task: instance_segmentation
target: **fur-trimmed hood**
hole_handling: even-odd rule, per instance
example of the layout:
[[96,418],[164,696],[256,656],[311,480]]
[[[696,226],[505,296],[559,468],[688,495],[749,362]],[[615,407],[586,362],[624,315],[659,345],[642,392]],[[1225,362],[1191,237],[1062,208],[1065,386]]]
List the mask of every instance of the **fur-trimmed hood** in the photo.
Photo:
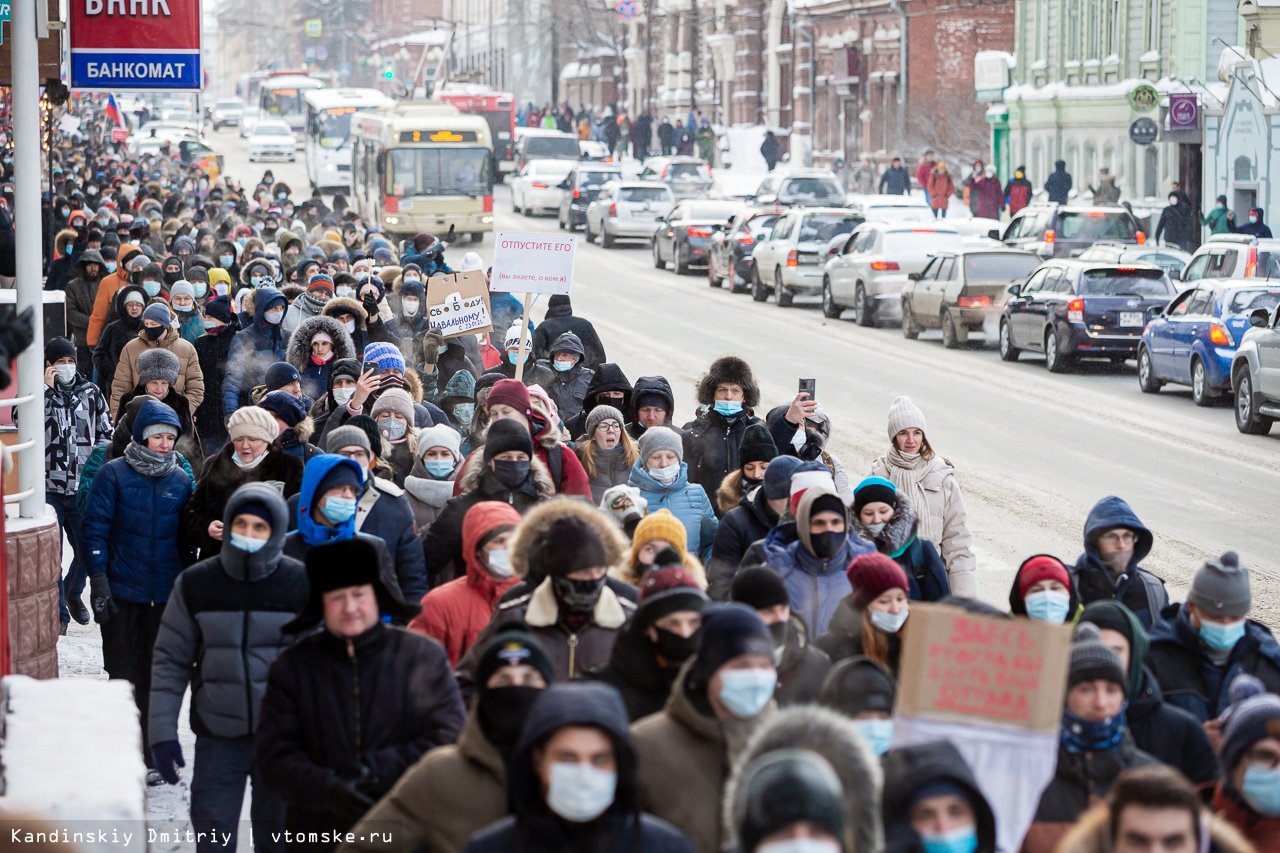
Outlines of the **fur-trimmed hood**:
[[280,265],[274,259],[265,256],[258,258],[253,258],[241,266],[239,275],[240,283],[245,286],[249,286],[251,279],[250,270],[259,265],[264,264],[268,266],[272,273],[273,279],[276,283],[280,282],[282,277]]
[[327,302],[322,312],[321,316],[333,318],[340,309],[343,313],[353,313],[357,318],[357,328],[365,329],[368,316],[367,312],[359,301],[349,297],[334,297]]
[[302,443],[307,443],[315,433],[315,422],[309,415],[296,424],[292,429],[294,435],[297,440]]
[[351,338],[342,325],[332,317],[322,315],[309,318],[301,322],[290,337],[285,360],[301,373],[310,365],[310,348],[312,340],[316,333],[322,331],[332,338],[334,355],[329,364],[339,359],[357,358]]
[[744,395],[744,406],[749,409],[756,409],[760,403],[760,388],[748,363],[737,356],[724,356],[713,362],[705,375],[700,380],[697,387],[697,400],[700,405],[713,406],[716,387],[723,383],[733,383],[742,387]]
[[737,845],[732,815],[743,773],[752,760],[777,749],[800,749],[813,752],[827,760],[840,778],[844,803],[844,820],[849,836],[845,846],[860,853],[880,850],[884,847],[880,811],[882,776],[879,760],[866,745],[850,720],[828,709],[816,706],[799,706],[786,709],[773,716],[758,729],[735,764],[727,785],[723,802],[727,847]]
[[[625,536],[611,517],[595,507],[580,500],[562,497],[547,501],[531,509],[525,516],[509,548],[512,565],[516,576],[523,578],[529,574],[528,555],[533,545],[547,528],[560,519],[573,516],[590,525],[596,532],[603,543],[609,567],[621,565],[629,552],[629,545]],[[534,466],[540,465],[535,459]]]
[[[1083,814],[1059,843],[1056,853],[1111,853],[1112,847],[1109,838],[1109,810],[1105,804],[1099,804]],[[1231,824],[1205,809],[1201,814],[1202,825],[1207,822],[1209,837],[1202,840],[1197,853],[1209,853],[1214,850],[1224,853],[1253,853],[1254,848]]]
[[895,513],[878,536],[872,534],[870,530],[856,517],[851,520],[855,533],[861,538],[874,544],[881,553],[892,555],[900,554],[917,535],[918,519],[916,512],[906,497],[899,491],[897,498]]
[[[466,494],[474,491],[478,488],[480,479],[486,469],[482,452],[475,452],[465,460],[462,467],[456,474],[459,494]],[[556,491],[548,468],[535,456],[531,461],[531,471],[539,500],[548,500],[555,497]],[[512,565],[518,564],[518,555],[512,551]],[[518,567],[517,574],[522,574]]]
[[716,504],[722,514],[726,513],[740,505],[743,500],[748,499],[743,490],[741,468],[728,473],[722,480],[716,493]]

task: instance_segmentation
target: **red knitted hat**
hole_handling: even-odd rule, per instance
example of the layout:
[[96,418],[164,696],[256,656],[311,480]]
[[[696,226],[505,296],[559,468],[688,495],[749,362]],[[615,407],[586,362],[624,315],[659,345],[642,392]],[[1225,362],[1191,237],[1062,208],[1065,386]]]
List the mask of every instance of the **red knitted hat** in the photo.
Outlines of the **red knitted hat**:
[[486,400],[486,407],[491,407],[496,404],[504,404],[528,416],[532,414],[530,398],[527,388],[521,381],[514,379],[502,379],[494,384]]
[[667,566],[647,572],[639,584],[639,606],[636,617],[641,624],[648,625],[668,614],[686,610],[700,612],[708,602],[708,598],[689,571],[679,566]]
[[1023,563],[1018,574],[1019,593],[1025,598],[1027,591],[1032,585],[1045,580],[1057,580],[1070,590],[1072,585],[1069,573],[1062,561],[1052,556],[1046,555],[1037,555],[1030,558]]
[[889,590],[897,588],[909,593],[908,581],[905,573],[898,563],[889,557],[877,552],[859,555],[850,564],[847,570],[847,576],[853,588],[853,603],[856,609],[862,609]]

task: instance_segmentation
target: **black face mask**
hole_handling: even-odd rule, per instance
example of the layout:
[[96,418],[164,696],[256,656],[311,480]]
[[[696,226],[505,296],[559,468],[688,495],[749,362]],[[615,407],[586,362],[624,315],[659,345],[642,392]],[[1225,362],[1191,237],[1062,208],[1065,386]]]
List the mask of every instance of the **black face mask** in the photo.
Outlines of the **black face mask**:
[[847,532],[826,532],[809,535],[814,555],[819,559],[825,561],[830,559],[839,552],[846,540]]
[[148,338],[153,341],[158,341],[165,331],[167,327],[161,326],[156,327],[149,327],[145,328],[145,333]]
[[763,478],[750,478],[745,476],[740,477],[742,486],[744,492],[763,484]]
[[583,581],[573,580],[563,577],[553,577],[553,591],[557,599],[569,612],[581,614],[590,612],[594,607],[605,584],[606,579],[604,575],[600,579],[593,581]]
[[821,433],[815,430],[805,429],[806,442],[797,454],[800,459],[807,461],[815,460],[820,457],[825,445],[826,437]]
[[177,270],[167,270],[163,272],[163,278],[167,284],[172,285],[182,279],[183,275],[182,271],[179,269]]
[[773,642],[774,648],[780,648],[784,646],[786,642],[788,631],[788,622],[785,620],[768,625]]
[[670,664],[680,665],[695,653],[697,644],[697,633],[689,637],[684,637],[656,626],[657,639],[654,643],[657,653]]
[[514,489],[523,484],[530,474],[531,462],[525,461],[496,460],[494,464],[494,472],[498,480],[509,489]]
[[493,688],[482,687],[477,705],[478,720],[485,736],[503,756],[508,755],[515,745],[532,706],[544,689],[526,686],[506,686]]

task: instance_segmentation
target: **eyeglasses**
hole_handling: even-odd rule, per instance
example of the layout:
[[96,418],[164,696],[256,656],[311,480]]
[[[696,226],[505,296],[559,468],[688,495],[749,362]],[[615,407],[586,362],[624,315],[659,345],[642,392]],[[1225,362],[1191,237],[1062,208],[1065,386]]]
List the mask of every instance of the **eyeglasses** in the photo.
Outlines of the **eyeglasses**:
[[1099,536],[1099,541],[1114,545],[1133,545],[1136,541],[1136,535],[1131,531],[1112,531]]
[[338,455],[345,457],[354,461],[368,461],[369,456],[364,450],[353,450],[349,451],[339,451]]
[[615,421],[604,421],[597,425],[597,430],[603,430],[607,432],[621,432],[621,425]]

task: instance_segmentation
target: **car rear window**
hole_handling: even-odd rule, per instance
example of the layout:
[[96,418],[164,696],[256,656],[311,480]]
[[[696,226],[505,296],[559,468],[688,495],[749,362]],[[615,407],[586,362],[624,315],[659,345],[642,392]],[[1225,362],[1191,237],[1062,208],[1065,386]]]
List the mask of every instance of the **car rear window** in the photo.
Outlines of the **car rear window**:
[[626,202],[646,203],[670,201],[669,191],[657,188],[638,187],[640,188],[623,188],[619,190],[619,200]]
[[753,217],[744,224],[744,230],[747,230],[753,237],[758,235],[763,231],[771,228],[780,215],[772,214]]
[[687,180],[694,179],[709,179],[710,175],[709,168],[704,164],[690,164],[672,164],[667,167],[665,175],[666,179],[683,179]]
[[692,219],[726,220],[740,210],[740,206],[735,204],[716,204],[703,204],[689,205],[683,208],[683,218]]
[[1079,292],[1081,296],[1136,296],[1143,297],[1172,296],[1175,292],[1174,287],[1162,270],[1143,270],[1104,269],[1100,270],[1088,270],[1083,273]]
[[579,174],[579,187],[598,187],[611,180],[617,180],[621,178],[621,173],[617,172],[587,171]]
[[1135,240],[1137,230],[1132,219],[1123,213],[1107,213],[1091,211],[1078,213],[1066,212],[1062,213],[1058,236],[1065,240],[1092,241],[1107,239],[1114,239],[1130,241]]
[[966,278],[971,280],[988,281],[1025,280],[1040,263],[1039,257],[1031,256],[993,254],[968,256],[965,260]]
[[580,156],[580,152],[577,139],[569,137],[529,137],[526,142],[525,151],[526,159],[553,159],[578,160]]
[[1226,314],[1246,314],[1258,309],[1273,311],[1280,302],[1280,287],[1272,288],[1254,288],[1236,291],[1232,296],[1227,306]]
[[931,229],[918,229],[913,231],[889,232],[885,234],[883,254],[890,255],[899,252],[905,253],[914,252],[960,251],[964,246],[962,235],[954,232],[938,232]]
[[810,199],[820,201],[827,200],[844,202],[844,193],[838,183],[829,179],[817,178],[794,178],[786,181],[779,192],[779,196]]
[[830,214],[813,214],[804,216],[800,226],[799,241],[804,242],[813,242],[826,243],[837,236],[851,233],[858,222],[852,215]]
[[1179,275],[1187,263],[1181,258],[1175,255],[1159,252],[1128,256],[1124,259],[1136,262],[1158,266],[1173,276]]

